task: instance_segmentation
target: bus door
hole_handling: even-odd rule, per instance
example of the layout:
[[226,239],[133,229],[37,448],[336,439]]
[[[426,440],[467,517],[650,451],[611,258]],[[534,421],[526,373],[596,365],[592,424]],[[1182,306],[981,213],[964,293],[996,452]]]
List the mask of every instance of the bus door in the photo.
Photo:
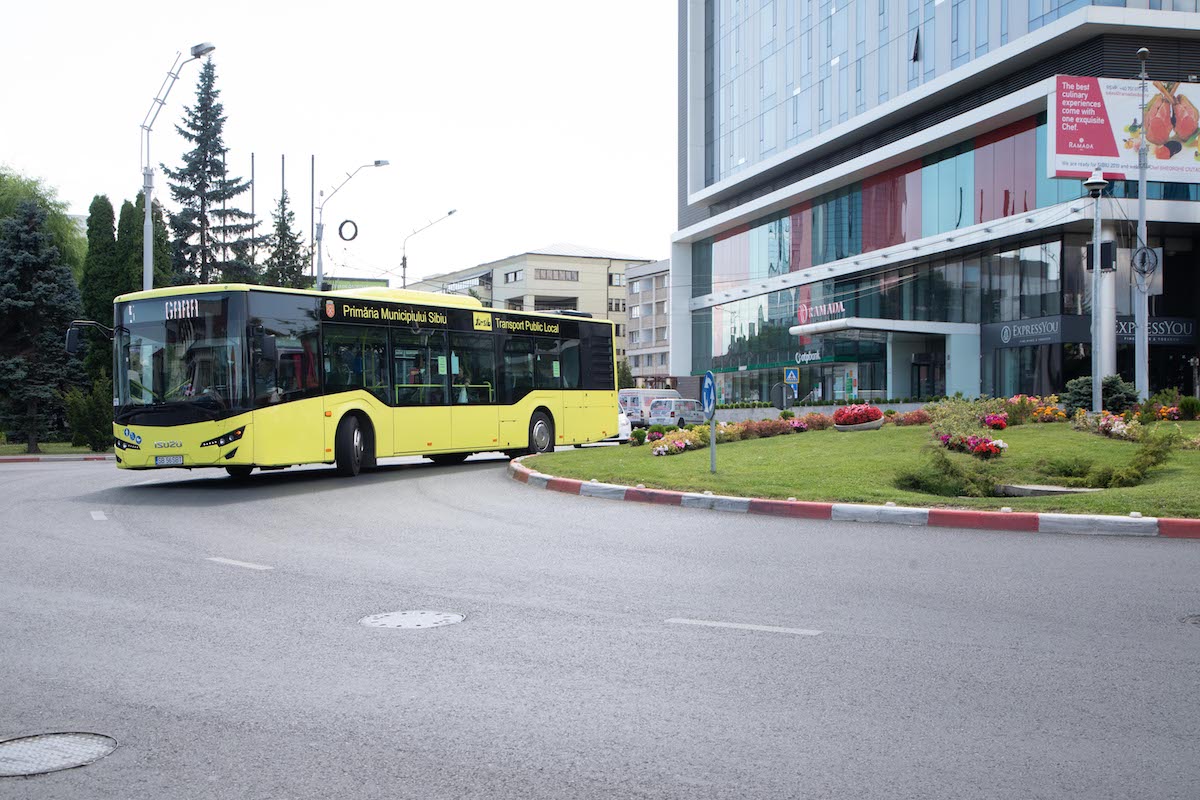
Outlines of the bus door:
[[499,399],[495,359],[495,339],[491,333],[466,333],[452,332],[450,336],[450,353],[449,358],[452,449],[462,451],[470,450],[478,452],[501,449],[498,440],[499,419],[498,408]]
[[449,403],[449,365],[445,344],[445,333],[438,331],[392,330],[391,337],[395,386],[394,445],[397,454],[419,454],[451,450],[451,416]]

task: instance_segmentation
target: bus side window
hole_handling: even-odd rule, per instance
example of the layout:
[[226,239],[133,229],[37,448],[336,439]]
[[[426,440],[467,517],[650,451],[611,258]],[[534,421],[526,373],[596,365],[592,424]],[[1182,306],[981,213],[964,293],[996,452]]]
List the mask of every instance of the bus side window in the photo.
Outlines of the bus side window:
[[503,383],[500,401],[507,404],[515,403],[534,389],[534,344],[531,339],[523,337],[507,337],[503,347]]
[[560,365],[560,370],[563,389],[575,389],[580,388],[580,348],[578,339],[569,339],[562,342]]

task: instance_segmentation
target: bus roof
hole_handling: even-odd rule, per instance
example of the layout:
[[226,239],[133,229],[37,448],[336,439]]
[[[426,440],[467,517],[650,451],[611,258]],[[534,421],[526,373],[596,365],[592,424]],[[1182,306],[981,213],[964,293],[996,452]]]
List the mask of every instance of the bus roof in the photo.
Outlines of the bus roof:
[[339,298],[458,307],[479,308],[483,307],[482,301],[470,296],[424,292],[384,287],[363,287],[323,292],[307,289],[300,289],[233,283],[216,283],[173,286],[129,293],[114,298],[114,302],[123,302],[213,292],[264,291],[275,293],[285,293],[334,298]]
[[[309,289],[297,289],[236,283],[217,283],[213,284],[194,284],[166,287],[124,294],[114,298],[114,303],[214,292],[242,292],[255,291],[304,295],[322,298],[342,298],[382,302],[403,303],[449,307],[486,309],[494,312],[532,316],[560,317],[564,315],[548,311],[532,311],[487,307],[477,298],[466,295],[448,294],[382,287],[366,287],[320,292]],[[612,320],[601,318],[591,318],[590,322],[613,325]]]

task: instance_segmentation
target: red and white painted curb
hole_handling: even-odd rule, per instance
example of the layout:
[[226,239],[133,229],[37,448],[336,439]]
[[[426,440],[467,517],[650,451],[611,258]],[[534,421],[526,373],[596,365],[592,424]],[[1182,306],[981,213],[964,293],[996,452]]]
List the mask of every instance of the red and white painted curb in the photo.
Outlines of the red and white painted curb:
[[9,463],[68,462],[87,461],[114,461],[114,455],[23,455],[19,456],[0,456],[0,464]]
[[1141,536],[1200,539],[1200,519],[1175,519],[1146,517],[967,510],[876,505],[759,499],[641,488],[556,477],[538,472],[524,465],[522,457],[511,461],[507,467],[510,478],[534,487],[589,497],[735,512],[809,519],[858,522],[881,522],[906,525],[1040,533]]

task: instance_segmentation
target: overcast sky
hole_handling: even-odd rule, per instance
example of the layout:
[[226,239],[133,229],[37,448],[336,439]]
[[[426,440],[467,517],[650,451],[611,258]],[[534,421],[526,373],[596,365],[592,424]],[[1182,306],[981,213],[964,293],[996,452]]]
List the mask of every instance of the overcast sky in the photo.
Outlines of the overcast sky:
[[[177,52],[210,40],[226,119],[224,134],[231,174],[248,178],[255,153],[255,211],[266,227],[281,190],[280,156],[286,156],[286,186],[306,241],[310,237],[310,157],[316,156],[316,189],[329,192],[359,165],[386,158],[391,166],[361,170],[325,207],[325,273],[372,277],[399,270],[403,237],[454,208],[458,212],[408,241],[409,280],[499,259],[559,241],[596,247],[644,258],[666,259],[676,216],[676,0],[580,0],[305,2],[66,2],[8,4],[0,53],[0,164],[45,181],[76,214],[85,214],[94,195],[107,194],[117,209],[140,190],[139,127]],[[194,105],[200,63],[186,64],[151,133],[152,161],[177,168],[188,145],[175,131],[186,105]],[[343,243],[336,230],[344,218],[358,223],[358,239]],[[155,177],[156,196],[173,208],[161,169]],[[249,192],[240,205],[250,211]]]

